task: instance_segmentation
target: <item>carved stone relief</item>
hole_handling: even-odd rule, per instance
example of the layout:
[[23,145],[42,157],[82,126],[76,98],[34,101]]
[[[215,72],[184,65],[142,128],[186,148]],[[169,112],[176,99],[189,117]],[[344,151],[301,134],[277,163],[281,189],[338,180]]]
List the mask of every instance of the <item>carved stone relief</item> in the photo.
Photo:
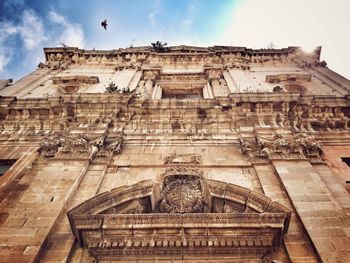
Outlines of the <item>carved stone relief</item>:
[[[166,256],[173,259],[172,252],[196,259],[204,250],[216,248],[209,255],[215,259],[227,256],[233,257],[238,253],[241,260],[244,255],[256,255],[259,259],[267,252],[280,246],[281,235],[287,231],[290,218],[290,211],[284,207],[265,196],[242,187],[212,180],[204,181],[201,170],[185,167],[168,168],[162,176],[163,180],[159,200],[154,196],[158,183],[151,181],[144,181],[131,186],[124,186],[98,195],[69,211],[68,216],[73,232],[77,237],[80,245],[88,249],[90,256],[98,260],[131,260],[138,255],[142,255],[145,259],[149,254],[154,260]],[[208,199],[215,199],[216,208],[208,209]],[[156,198],[154,210],[150,212],[149,204],[152,198]],[[225,198],[223,208],[220,208],[220,198]],[[252,245],[246,247],[246,240],[250,240]],[[199,254],[193,252],[192,246],[195,246]],[[152,232],[152,240],[148,237]]]
[[123,140],[123,136],[118,136],[114,138],[107,138],[106,134],[89,138],[86,134],[80,134],[76,137],[69,135],[57,134],[55,135],[46,136],[42,140],[41,145],[38,151],[43,158],[88,158],[93,159],[106,160],[115,153],[119,154],[121,150]]
[[172,154],[174,155],[166,156],[164,160],[164,164],[200,164],[201,162],[201,157],[195,154]]
[[85,87],[88,85],[95,84],[99,83],[99,77],[95,76],[75,75],[77,76],[56,76],[52,78],[52,83],[56,85],[61,93],[74,93],[78,92],[81,88]]
[[241,138],[239,139],[240,149],[242,154],[248,156],[250,160],[254,160],[254,158],[261,158],[274,159],[278,158],[289,159],[301,159],[308,158],[317,159],[318,161],[322,161],[321,155],[322,153],[322,149],[320,141],[313,136],[309,135],[305,133],[300,133],[290,138],[285,138],[279,134],[275,135],[272,140],[266,139],[256,136],[253,141]]

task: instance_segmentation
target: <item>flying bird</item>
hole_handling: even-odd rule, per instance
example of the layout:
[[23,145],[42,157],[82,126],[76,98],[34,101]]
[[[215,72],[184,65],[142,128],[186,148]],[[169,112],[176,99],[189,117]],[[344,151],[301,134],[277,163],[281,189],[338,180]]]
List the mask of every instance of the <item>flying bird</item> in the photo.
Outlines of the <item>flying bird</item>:
[[106,30],[107,30],[107,24],[108,26],[107,21],[105,18],[105,20],[101,22],[101,26]]

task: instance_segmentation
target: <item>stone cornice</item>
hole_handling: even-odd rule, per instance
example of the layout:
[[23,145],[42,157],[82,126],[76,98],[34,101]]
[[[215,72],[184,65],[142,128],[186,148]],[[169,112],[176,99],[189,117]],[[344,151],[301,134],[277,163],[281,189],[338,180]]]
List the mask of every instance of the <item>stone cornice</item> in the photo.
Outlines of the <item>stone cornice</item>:
[[[87,58],[93,57],[99,60],[103,58],[105,63],[114,64],[118,64],[117,60],[111,58],[123,58],[124,63],[127,63],[131,60],[126,56],[136,56],[130,66],[136,66],[135,61],[145,61],[150,57],[172,57],[176,56],[191,57],[195,56],[200,57],[207,57],[214,59],[212,63],[218,63],[214,62],[219,58],[225,60],[229,55],[239,58],[243,61],[249,62],[252,58],[256,59],[260,57],[265,59],[269,56],[271,60],[285,58],[290,55],[303,64],[305,62],[308,64],[317,64],[319,61],[321,47],[317,48],[314,53],[310,54],[305,53],[300,47],[291,47],[279,49],[254,49],[242,47],[224,46],[203,47],[177,46],[168,47],[165,52],[156,52],[152,50],[150,46],[143,47],[123,48],[111,50],[86,50],[73,47],[64,47],[44,48],[45,57],[47,62],[51,61],[60,61],[61,65],[50,65],[55,69],[62,68],[62,63],[66,64],[75,63],[82,63]],[[94,60],[91,62],[98,62]]]
[[[240,53],[243,55],[247,54],[248,55],[277,54],[277,55],[292,53],[300,50],[300,47],[291,46],[286,48],[276,49],[254,49],[245,47],[227,46],[220,46],[202,47],[188,46],[184,45],[182,46],[172,46],[168,47],[168,51],[160,53],[154,52],[154,54],[165,55],[174,55],[178,54],[185,55],[195,55],[206,54],[221,53],[219,54],[228,53]],[[113,55],[125,53],[148,53],[152,52],[150,46],[140,46],[142,47],[122,48],[110,50],[90,50],[80,49],[76,47],[50,47],[44,48],[45,54],[56,53],[73,53],[99,55]]]

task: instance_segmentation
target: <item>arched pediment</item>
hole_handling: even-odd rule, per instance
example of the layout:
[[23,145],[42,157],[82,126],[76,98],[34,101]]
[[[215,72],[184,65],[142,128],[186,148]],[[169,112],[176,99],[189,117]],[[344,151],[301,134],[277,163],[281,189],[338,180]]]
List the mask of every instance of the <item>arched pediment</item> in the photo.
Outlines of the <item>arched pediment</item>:
[[[131,259],[139,253],[151,254],[153,258],[161,258],[162,253],[167,253],[170,248],[178,253],[192,255],[191,246],[197,246],[199,251],[213,246],[218,255],[238,255],[237,253],[260,255],[272,250],[280,245],[282,236],[288,227],[290,216],[290,211],[280,204],[261,194],[240,186],[218,181],[204,179],[201,172],[195,169],[183,168],[169,169],[158,181],[146,180],[130,186],[122,186],[100,194],[82,203],[68,212],[68,216],[73,232],[77,237],[81,246],[88,248],[90,255],[100,260],[126,260]],[[123,248],[128,248],[127,255]]]

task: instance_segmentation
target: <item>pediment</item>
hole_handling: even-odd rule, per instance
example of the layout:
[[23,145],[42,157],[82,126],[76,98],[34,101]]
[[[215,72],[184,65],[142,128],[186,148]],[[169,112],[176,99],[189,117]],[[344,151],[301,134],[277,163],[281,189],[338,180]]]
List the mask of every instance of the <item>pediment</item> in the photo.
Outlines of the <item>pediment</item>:
[[241,257],[254,255],[258,257],[273,250],[281,245],[282,235],[287,231],[290,218],[290,211],[280,204],[261,194],[239,186],[219,181],[204,179],[202,173],[196,169],[184,168],[170,169],[161,177],[161,181],[146,180],[130,186],[123,186],[100,194],[82,203],[68,212],[68,216],[72,230],[78,239],[80,245],[88,249],[90,255],[98,260],[131,260],[141,254],[155,258],[173,258],[179,255],[197,257],[192,247],[197,247],[200,252],[212,248],[212,256],[220,256]]

